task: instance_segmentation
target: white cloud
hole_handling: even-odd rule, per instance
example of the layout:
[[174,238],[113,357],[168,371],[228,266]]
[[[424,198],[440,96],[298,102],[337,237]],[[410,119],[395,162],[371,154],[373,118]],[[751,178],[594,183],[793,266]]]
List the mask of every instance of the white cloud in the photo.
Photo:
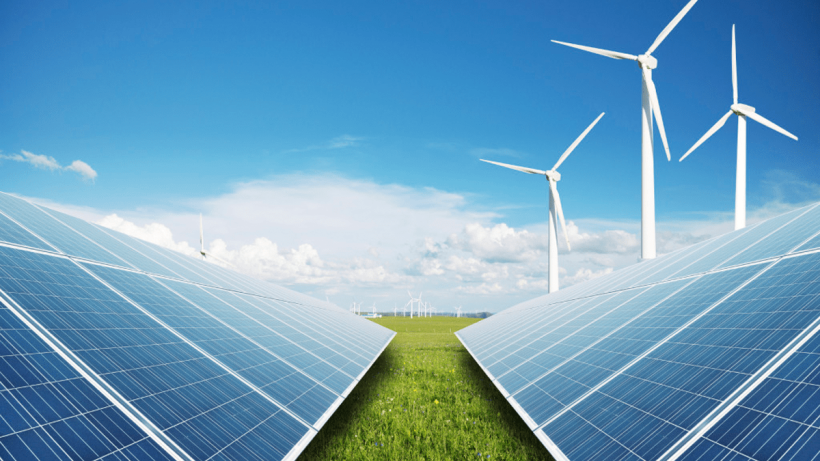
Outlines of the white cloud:
[[28,151],[22,150],[22,154],[16,154],[6,155],[0,154],[0,158],[20,162],[29,163],[36,168],[51,170],[59,169],[61,168],[58,162],[52,157],[34,154]]
[[451,234],[446,241],[447,245],[472,254],[481,259],[493,262],[517,262],[530,261],[536,258],[541,250],[547,248],[547,241],[546,236],[531,233],[526,230],[517,231],[513,228],[508,227],[505,223],[497,224],[492,227],[485,227],[478,223],[470,223],[458,234]]
[[175,242],[171,230],[163,224],[154,222],[143,226],[139,226],[120,217],[116,214],[111,214],[101,219],[96,223],[102,226],[155,244],[170,249],[189,255],[196,255],[200,253],[195,249],[191,247],[187,242]]
[[85,179],[93,181],[97,176],[97,172],[91,168],[88,164],[80,160],[75,160],[68,166],[64,168],[67,171],[73,171],[78,173]]
[[22,154],[12,154],[10,155],[0,154],[0,159],[12,160],[17,162],[28,163],[37,168],[52,171],[56,170],[61,171],[72,171],[80,174],[84,179],[92,181],[96,178],[97,174],[88,164],[80,160],[76,160],[66,167],[62,167],[56,159],[50,156],[34,154],[28,151],[22,150]]
[[[619,254],[633,253],[640,249],[640,238],[635,234],[619,229],[606,230],[598,233],[582,232],[576,224],[572,221],[567,221],[567,232],[569,236],[569,240],[573,251],[606,254],[610,254],[614,253]],[[559,238],[558,240],[560,247],[565,248],[565,240]]]

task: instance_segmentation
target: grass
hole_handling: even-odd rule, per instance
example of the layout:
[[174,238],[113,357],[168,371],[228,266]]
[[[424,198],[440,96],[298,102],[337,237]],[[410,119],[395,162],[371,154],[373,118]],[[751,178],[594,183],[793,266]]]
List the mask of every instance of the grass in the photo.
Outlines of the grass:
[[438,317],[415,319],[388,316],[374,321],[398,333],[366,375],[300,456],[299,460],[451,460],[476,459],[507,460],[550,460],[550,455],[472,358],[453,333],[479,319]]

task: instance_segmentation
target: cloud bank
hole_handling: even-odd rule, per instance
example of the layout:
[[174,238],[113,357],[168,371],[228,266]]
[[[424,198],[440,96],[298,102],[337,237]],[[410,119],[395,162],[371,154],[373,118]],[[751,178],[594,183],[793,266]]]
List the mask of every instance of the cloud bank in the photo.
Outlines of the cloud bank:
[[[206,250],[243,273],[316,296],[347,307],[354,298],[383,307],[404,306],[408,290],[421,293],[441,311],[462,304],[468,310],[498,310],[547,292],[548,235],[545,221],[522,226],[509,225],[498,212],[483,210],[462,194],[434,189],[387,184],[326,174],[305,176],[296,174],[236,184],[227,194],[177,203],[173,209],[118,210],[114,213],[49,203],[44,204],[193,257],[199,254],[199,211],[203,213]],[[572,252],[566,252],[563,234],[558,236],[560,269],[559,282],[562,287],[599,277],[638,261],[640,250],[639,222],[577,219],[566,222]],[[661,255],[732,230],[732,211],[657,222],[658,251]],[[792,189],[782,177],[774,183],[783,198],[749,209],[750,224],[819,199],[820,187],[798,180]],[[785,201],[798,196],[800,202]]]

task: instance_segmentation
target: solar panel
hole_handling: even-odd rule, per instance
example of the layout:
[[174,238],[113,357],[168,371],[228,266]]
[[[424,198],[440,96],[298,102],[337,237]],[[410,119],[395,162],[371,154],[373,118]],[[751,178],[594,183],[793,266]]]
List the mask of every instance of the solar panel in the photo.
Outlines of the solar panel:
[[817,459],[820,452],[820,265],[820,254],[815,247],[820,220],[820,205],[811,205],[699,244],[603,277],[614,280],[585,283],[523,303],[457,332],[459,339],[556,459],[665,460]]
[[13,460],[42,459],[293,459],[300,453],[392,339],[393,332],[332,305],[195,260],[5,194],[0,196],[0,252],[0,458]]

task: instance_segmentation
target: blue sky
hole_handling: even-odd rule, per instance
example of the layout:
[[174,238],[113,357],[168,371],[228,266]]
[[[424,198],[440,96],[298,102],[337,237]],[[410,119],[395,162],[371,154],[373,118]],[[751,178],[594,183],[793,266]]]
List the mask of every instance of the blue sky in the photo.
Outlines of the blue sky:
[[[186,221],[201,210],[212,224],[207,233],[236,251],[264,236],[283,254],[306,243],[338,270],[335,277],[304,279],[265,277],[319,295],[353,296],[392,303],[407,289],[431,289],[445,303],[469,304],[495,310],[538,294],[511,285],[491,293],[463,287],[512,277],[510,270],[535,282],[542,259],[540,242],[525,262],[464,246],[470,222],[491,229],[498,225],[543,236],[546,195],[545,181],[478,162],[479,157],[546,169],[601,111],[607,114],[562,167],[561,194],[567,218],[592,237],[609,230],[635,234],[640,212],[640,71],[636,63],[608,59],[550,43],[550,38],[640,55],[686,1],[581,2],[554,2],[249,2],[11,2],[0,7],[0,127],[0,155],[13,156],[27,152],[52,158],[64,167],[79,159],[98,173],[92,182],[73,171],[43,168],[7,159],[0,161],[1,190],[50,202],[96,221],[113,213],[141,227],[156,221],[172,231],[174,242],[196,243],[196,227]],[[682,164],[676,160],[723,114],[731,103],[731,25],[737,24],[740,101],[801,138],[797,143],[751,121],[748,130],[748,199],[751,214],[819,199],[820,137],[813,114],[820,97],[820,3],[809,1],[781,2],[700,0],[654,54],[660,64],[654,75],[674,162],[667,163],[656,135],[656,199],[659,228],[700,236],[725,230],[733,208],[736,125],[734,119]],[[363,202],[322,209],[330,201],[317,194],[293,198],[295,189],[320,185],[334,197],[371,198],[384,194],[384,206],[407,205],[404,214],[384,214]],[[457,279],[458,269],[416,270],[455,248],[494,276]],[[623,250],[590,252],[610,259],[587,266],[579,253],[567,277],[586,267],[593,272],[634,262],[633,247]],[[217,210],[246,210],[238,203],[252,203],[247,214],[290,213],[254,226]],[[338,274],[356,270],[356,262],[396,276],[363,281]],[[295,203],[270,208],[259,197]]]

